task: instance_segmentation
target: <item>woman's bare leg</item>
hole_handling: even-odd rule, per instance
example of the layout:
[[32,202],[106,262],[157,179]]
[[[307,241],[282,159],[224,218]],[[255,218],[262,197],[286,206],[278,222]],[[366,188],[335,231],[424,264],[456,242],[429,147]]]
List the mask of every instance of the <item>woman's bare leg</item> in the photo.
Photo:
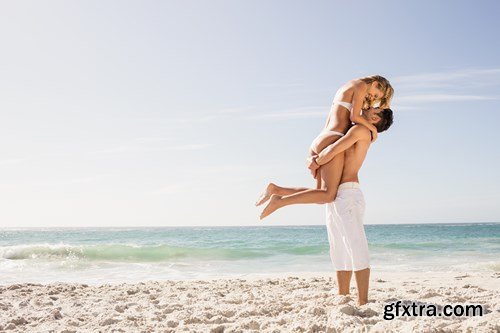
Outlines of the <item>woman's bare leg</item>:
[[269,183],[264,191],[259,198],[255,204],[257,206],[261,205],[262,204],[268,200],[271,196],[271,195],[275,194],[283,196],[290,195],[295,193],[304,191],[310,188],[305,187],[296,187],[292,188],[282,187],[277,185],[273,183]]
[[322,166],[319,171],[323,182],[322,189],[307,189],[303,191],[288,195],[283,196],[276,194],[272,194],[269,202],[262,212],[260,218],[262,219],[282,207],[295,204],[303,204],[314,203],[319,204],[332,202],[335,198],[342,174],[344,162],[344,154],[342,153],[336,156],[328,163]]
[[316,184],[316,189],[321,189],[323,184],[321,175],[321,171],[320,173],[321,167],[320,170],[319,169],[317,174],[316,176],[317,186]]
[[[282,196],[290,195],[310,189],[306,187],[282,187],[277,185],[273,183],[269,183],[266,188],[261,194],[255,204],[255,206],[259,206],[265,202],[270,198],[272,194],[276,194]],[[322,183],[322,179],[319,170],[316,176],[316,189],[321,189]],[[311,150],[309,155],[317,155],[317,153]]]
[[[268,200],[272,196],[270,195],[276,194],[281,196],[285,196],[308,190],[311,188],[303,187],[284,187],[277,185],[273,183],[269,183],[264,191],[260,196],[255,205],[258,206],[262,204]],[[319,171],[316,178],[316,189],[322,189],[322,179]]]

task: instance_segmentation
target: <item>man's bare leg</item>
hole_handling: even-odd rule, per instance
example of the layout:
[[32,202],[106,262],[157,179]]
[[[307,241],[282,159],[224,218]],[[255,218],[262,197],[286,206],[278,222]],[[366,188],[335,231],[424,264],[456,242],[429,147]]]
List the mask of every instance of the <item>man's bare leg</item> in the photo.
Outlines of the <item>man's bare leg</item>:
[[363,305],[367,303],[368,301],[368,292],[369,284],[370,270],[371,269],[367,268],[366,269],[355,271],[355,277],[358,290],[358,305]]
[[352,275],[352,271],[337,271],[338,292],[339,295],[348,295],[350,292],[350,283]]
[[295,204],[301,204],[314,203],[319,204],[332,202],[335,198],[342,174],[344,162],[344,154],[342,153],[337,155],[329,162],[321,167],[319,171],[324,184],[321,189],[307,189],[303,191],[288,195],[283,196],[276,194],[272,194],[269,202],[262,212],[260,218],[262,219],[274,212],[276,210],[282,207]]

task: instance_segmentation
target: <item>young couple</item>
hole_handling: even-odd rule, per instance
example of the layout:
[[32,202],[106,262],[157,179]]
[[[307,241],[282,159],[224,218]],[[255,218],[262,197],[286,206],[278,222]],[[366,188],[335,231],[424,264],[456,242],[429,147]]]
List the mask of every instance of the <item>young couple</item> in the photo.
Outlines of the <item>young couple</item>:
[[351,277],[354,270],[358,291],[358,305],[367,304],[370,269],[368,247],[363,224],[365,202],[359,185],[358,174],[371,143],[377,139],[377,135],[390,127],[393,121],[393,115],[390,104],[394,91],[388,80],[378,75],[374,75],[349,81],[338,90],[335,96],[324,128],[311,144],[308,161],[308,167],[317,182],[316,188],[288,188],[269,183],[257,202],[258,206],[268,201],[260,216],[261,220],[281,207],[296,204],[326,204],[327,226],[331,260],[336,271],[340,295],[349,295]]

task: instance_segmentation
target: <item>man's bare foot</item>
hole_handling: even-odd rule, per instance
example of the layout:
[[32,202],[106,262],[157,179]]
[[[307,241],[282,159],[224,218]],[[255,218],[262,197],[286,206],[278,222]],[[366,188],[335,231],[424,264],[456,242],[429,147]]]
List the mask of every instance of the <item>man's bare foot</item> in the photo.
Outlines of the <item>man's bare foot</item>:
[[255,206],[258,206],[262,204],[268,200],[274,192],[276,185],[272,183],[269,183],[266,188],[264,192],[263,192],[258,200],[255,204]]
[[269,202],[264,209],[261,214],[260,217],[261,220],[269,215],[281,207],[280,202],[282,197],[278,195],[274,194],[272,194],[270,198]]
[[358,299],[357,304],[359,306],[360,306],[364,305],[368,303],[368,300],[364,300]]

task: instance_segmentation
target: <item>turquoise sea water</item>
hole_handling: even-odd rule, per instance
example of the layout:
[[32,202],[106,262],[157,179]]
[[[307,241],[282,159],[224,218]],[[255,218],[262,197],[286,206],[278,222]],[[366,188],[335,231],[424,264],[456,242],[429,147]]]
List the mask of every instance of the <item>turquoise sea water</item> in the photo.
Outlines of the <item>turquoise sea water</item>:
[[[90,228],[0,229],[0,283],[72,281],[94,283],[133,282],[156,279],[196,279],[287,272],[332,272],[326,226],[260,226],[256,227],[184,227],[144,228]],[[370,248],[372,269],[383,271],[500,271],[500,223],[461,224],[366,225],[366,231]]]

